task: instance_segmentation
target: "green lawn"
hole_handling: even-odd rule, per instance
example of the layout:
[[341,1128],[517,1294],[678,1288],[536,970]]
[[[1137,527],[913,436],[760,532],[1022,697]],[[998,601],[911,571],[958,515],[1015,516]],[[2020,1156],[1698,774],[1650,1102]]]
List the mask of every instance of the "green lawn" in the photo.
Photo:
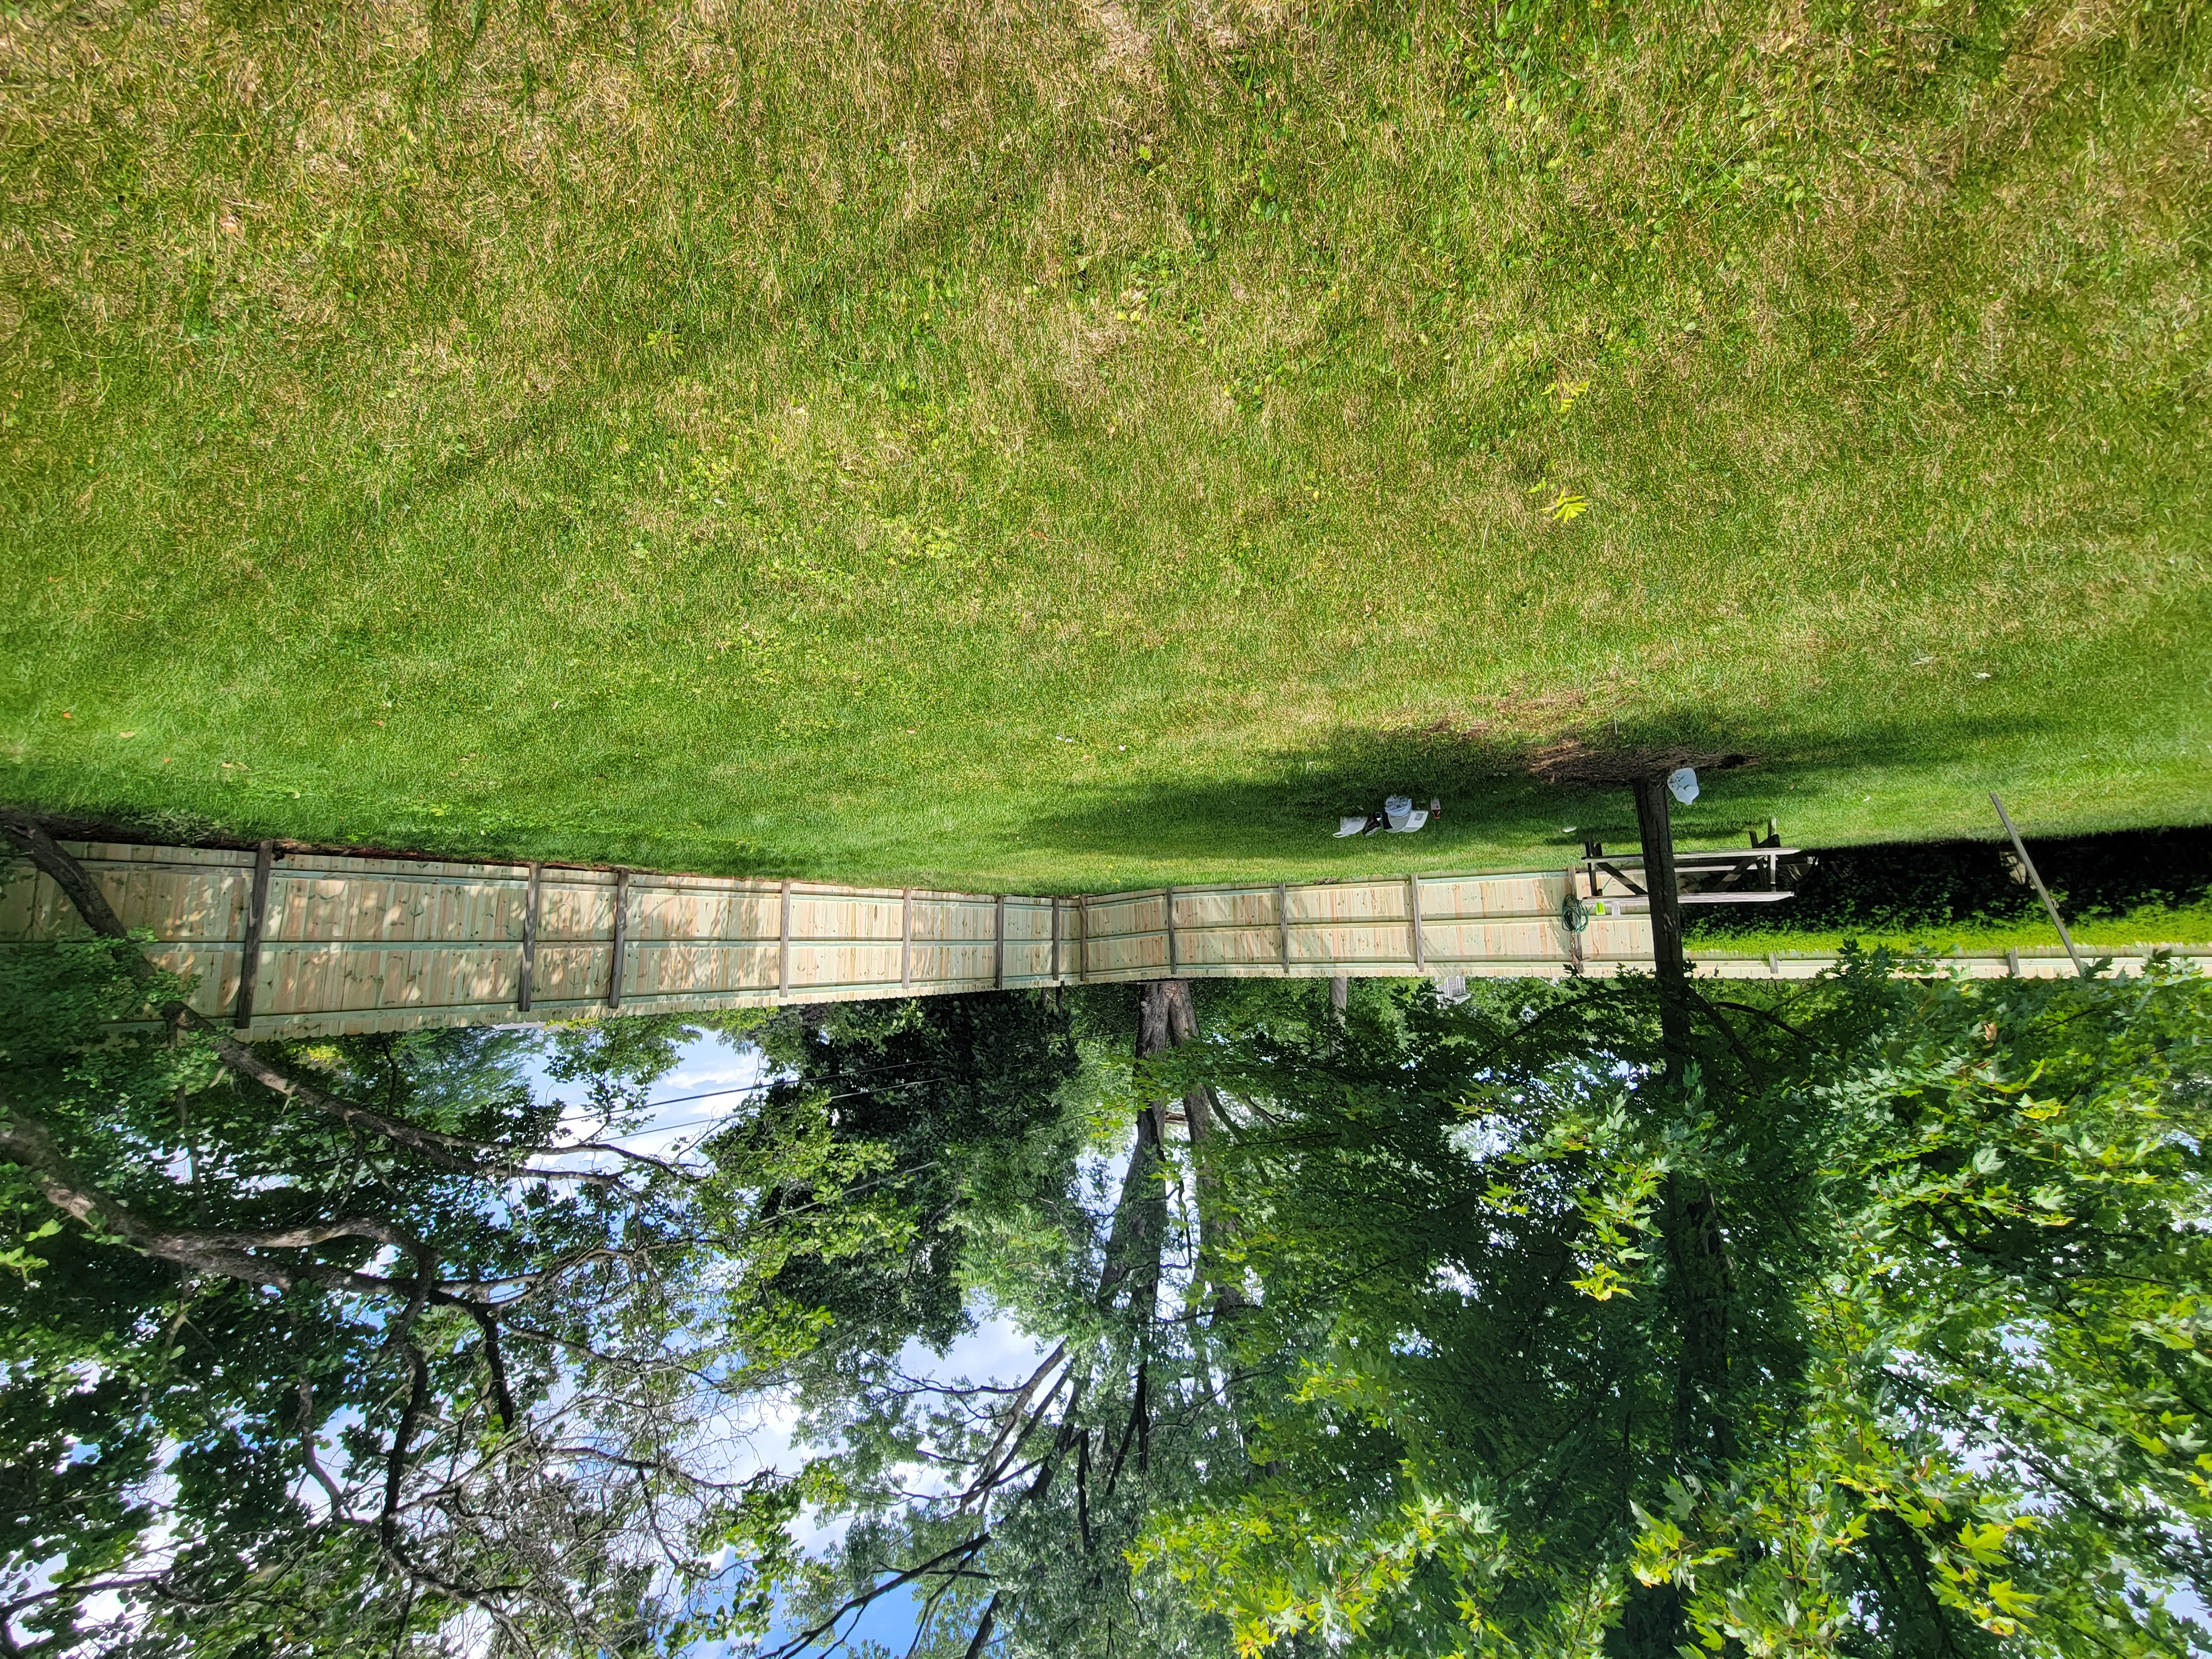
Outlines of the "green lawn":
[[[1869,947],[1881,944],[1907,951],[1923,946],[1944,952],[1954,948],[1978,953],[2018,948],[2060,949],[2061,940],[2045,916],[2039,913],[2020,919],[1933,925],[1915,929],[1876,927],[1839,930],[1781,927],[1754,933],[1705,935],[1698,933],[1693,917],[1687,942],[1691,951],[1738,951],[1752,954],[1784,951],[1834,951],[1849,939]],[[2172,906],[2149,904],[2117,916],[2068,919],[2068,932],[2084,957],[2094,957],[2100,949],[2128,949],[2144,945],[2186,945],[2201,947],[2212,939],[2212,902]]]
[[[2212,811],[2207,479],[2212,473],[2212,10],[2187,0],[1664,0],[1629,9],[1556,0],[1461,7],[922,3],[128,5],[96,0],[0,20],[0,797],[145,826],[690,868],[1063,890],[1546,861],[1633,823],[1626,799],[1540,782],[1529,757],[1557,744],[1745,752],[1681,820],[1692,841],[1775,816],[1799,843],[1996,833],[1984,792],[2000,788],[2030,834],[2204,820]],[[1439,834],[1333,843],[1332,819],[1395,787],[1448,800]]]

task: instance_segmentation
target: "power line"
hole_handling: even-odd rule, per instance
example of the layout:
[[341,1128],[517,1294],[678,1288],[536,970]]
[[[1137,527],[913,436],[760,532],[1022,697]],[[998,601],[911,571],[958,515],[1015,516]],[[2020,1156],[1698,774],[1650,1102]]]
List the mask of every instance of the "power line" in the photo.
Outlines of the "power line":
[[[664,1106],[727,1096],[758,1092],[781,1082],[803,1080],[786,1073],[765,1079],[757,1083],[644,1103],[648,1110]],[[841,1076],[855,1077],[921,1064],[918,1061],[886,1062],[881,1066],[854,1069],[843,1073]]]
[[[866,1089],[842,1092],[825,1097],[825,1103],[927,1083],[951,1081],[945,1077],[917,1077],[890,1084],[880,1085]],[[630,1132],[617,1139],[628,1139],[720,1121],[720,1115],[701,1117],[665,1124],[655,1124]],[[681,1098],[655,1104],[681,1103],[682,1098],[696,1099],[711,1097],[707,1095]],[[742,1093],[750,1091],[732,1090],[723,1093]]]

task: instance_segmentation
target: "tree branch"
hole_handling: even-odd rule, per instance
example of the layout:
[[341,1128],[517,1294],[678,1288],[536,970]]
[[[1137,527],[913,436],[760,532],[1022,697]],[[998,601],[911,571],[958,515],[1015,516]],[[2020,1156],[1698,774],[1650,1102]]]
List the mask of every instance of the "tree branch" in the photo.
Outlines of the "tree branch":
[[1707,999],[1701,995],[1700,999],[1712,1006],[1734,1008],[1753,1015],[1772,1024],[1799,1042],[1811,1047],[1818,1047],[1814,1040],[1768,1011],[1752,1005],[1729,999],[1716,998]]
[[0,1122],[0,1158],[27,1168],[37,1176],[47,1201],[85,1224],[122,1239],[143,1253],[203,1272],[281,1289],[289,1289],[295,1276],[284,1267],[245,1255],[242,1242],[221,1235],[161,1228],[84,1180],[48,1131],[9,1104],[7,1121]]
[[[442,1170],[485,1179],[503,1179],[520,1175],[567,1180],[605,1187],[619,1185],[620,1173],[584,1170],[547,1170],[531,1167],[526,1161],[532,1158],[571,1156],[591,1152],[611,1152],[665,1170],[664,1161],[604,1143],[580,1143],[574,1146],[503,1145],[427,1129],[344,1100],[276,1067],[215,1024],[191,1009],[179,1009],[177,1021],[208,1036],[223,1066],[312,1110],[414,1150]],[[487,1164],[470,1154],[484,1154],[502,1161]]]
[[416,1281],[394,1280],[319,1261],[280,1262],[246,1253],[260,1249],[301,1249],[342,1237],[360,1237],[406,1251],[427,1263],[430,1247],[404,1230],[374,1218],[357,1217],[266,1231],[222,1232],[165,1227],[82,1177],[48,1129],[10,1103],[0,1099],[0,1161],[29,1169],[39,1180],[44,1195],[56,1208],[147,1255],[198,1272],[286,1291],[307,1282],[377,1296],[410,1294],[418,1282],[429,1302],[476,1312],[484,1288],[470,1281],[436,1281],[426,1273]]
[[1000,1595],[995,1592],[985,1607],[966,1651],[965,1659],[979,1659],[992,1636]]
[[411,1327],[422,1303],[418,1293],[393,1337],[404,1344],[410,1373],[410,1393],[386,1458],[385,1502],[378,1522],[380,1545],[386,1555],[396,1553],[401,1497],[409,1445],[428,1391],[428,1374],[426,1358],[411,1340]]
[[515,1426],[517,1414],[500,1345],[497,1322],[492,1311],[471,1300],[465,1304],[480,1330],[486,1365],[492,1390],[494,1408],[502,1431],[511,1431]]
[[1692,984],[1689,988],[1691,996],[1711,1018],[1723,1032],[1734,1052],[1745,1066],[1756,1085],[1765,1087],[1765,1071],[1717,1006],[1697,991]]
[[823,1620],[764,1654],[758,1659],[788,1659],[833,1629],[847,1613],[860,1609],[883,1595],[938,1569],[942,1564],[957,1559],[963,1564],[989,1542],[991,1534],[986,1531],[951,1547],[843,1602]]
[[343,1493],[320,1462],[315,1439],[314,1396],[312,1381],[303,1371],[297,1378],[296,1390],[300,1410],[299,1432],[304,1462],[309,1473],[325,1492],[330,1503],[332,1520],[343,1523],[355,1523],[356,1518],[351,1515]]
[[[1013,1402],[1006,1424],[986,1455],[975,1482],[961,1498],[956,1508],[963,1509],[976,1497],[994,1487],[1019,1455],[1021,1448],[1050,1407],[1072,1371],[1072,1368],[1063,1370],[1024,1421],[1022,1414],[1027,1401],[1027,1390]],[[1066,1351],[1063,1342],[1030,1379],[1030,1389],[1033,1389],[1047,1370],[1058,1362]],[[1009,1434],[1018,1422],[1018,1431]],[[1004,1457],[998,1455],[1003,1447]]]
[[412,1561],[396,1543],[382,1551],[388,1564],[414,1583],[428,1588],[449,1598],[477,1607],[498,1625],[519,1653],[532,1655],[537,1650],[507,1612],[490,1598],[494,1593],[513,1594],[507,1587],[475,1590],[445,1578]]
[[[15,810],[0,809],[0,831],[40,870],[62,889],[90,930],[101,937],[128,940],[129,933],[82,866],[58,846],[36,818]],[[134,970],[146,977],[156,970],[140,955]]]

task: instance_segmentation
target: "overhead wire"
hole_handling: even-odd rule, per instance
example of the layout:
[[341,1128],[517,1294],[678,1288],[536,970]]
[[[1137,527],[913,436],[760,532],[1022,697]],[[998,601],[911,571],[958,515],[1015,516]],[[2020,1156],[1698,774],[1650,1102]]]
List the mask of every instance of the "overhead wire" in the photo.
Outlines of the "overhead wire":
[[[710,1126],[721,1121],[727,1114],[717,1114],[667,1123],[654,1123],[616,1137],[615,1142],[705,1125]],[[927,1083],[951,1081],[948,1077],[913,1077],[865,1089],[844,1091],[825,1097],[824,1103],[876,1094]],[[679,1098],[674,1101],[648,1103],[652,1105],[682,1103],[686,1100],[709,1098],[715,1095],[754,1092],[750,1090],[735,1090]],[[785,1078],[778,1081],[793,1081]]]
[[[645,1103],[649,1109],[736,1094],[759,1092],[781,1082],[799,1080],[786,1073],[780,1073],[756,1083]],[[840,1075],[856,1077],[922,1064],[916,1061],[888,1062],[881,1066],[851,1069]]]

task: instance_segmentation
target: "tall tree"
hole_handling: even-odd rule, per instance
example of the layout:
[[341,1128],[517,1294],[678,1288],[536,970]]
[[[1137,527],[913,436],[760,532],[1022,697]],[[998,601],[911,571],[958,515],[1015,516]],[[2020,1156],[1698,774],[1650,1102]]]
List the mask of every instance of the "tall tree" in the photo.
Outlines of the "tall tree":
[[[1490,988],[1455,1010],[1417,990],[1366,991],[1340,1035],[1318,1004],[1291,1000],[1189,1059],[1252,1118],[1226,1173],[1263,1292],[1239,1327],[1249,1356],[1282,1356],[1261,1479],[1219,1481],[1154,1525],[1138,1557],[1231,1619],[1245,1652],[1316,1638],[1362,1651],[1671,1652],[1680,1640],[1718,1652],[2154,1654],[2185,1652],[2204,1638],[2168,1609],[2173,1591],[2208,1595],[2203,1391],[2209,986],[2167,971],[2147,981],[1963,982],[1870,957],[1808,988],[1692,988],[1685,1028],[1670,1033],[1651,982]],[[1707,1194],[1717,1262],[1685,1250],[1678,1193],[1692,1182]]]
[[1126,1552],[1158,1504],[1191,1492],[1199,1470],[1243,1462],[1243,1439],[1204,1331],[1239,1295],[1223,1234],[1209,1266],[1189,1147],[1173,1134],[1176,1113],[1200,1141],[1194,1110],[1211,1097],[1169,1077],[1162,1063],[1199,1033],[1191,985],[1166,980],[1091,998],[1091,1080],[1127,1136],[1121,1170],[1103,1170],[1103,1213],[1087,1208],[1070,1101],[1039,1117],[1061,1156],[1031,1166],[1041,1178],[1029,1188],[969,1187],[959,1224],[993,1243],[966,1281],[970,1291],[1053,1345],[1030,1375],[1003,1382],[915,1377],[882,1353],[841,1375],[810,1426],[849,1448],[839,1462],[852,1523],[839,1569],[817,1578],[799,1630],[775,1651],[780,1659],[839,1646],[861,1609],[891,1594],[919,1596],[916,1654],[972,1656],[994,1644],[1011,1652],[1206,1651],[1221,1645],[1227,1626],[1176,1596],[1151,1595],[1132,1578]]

